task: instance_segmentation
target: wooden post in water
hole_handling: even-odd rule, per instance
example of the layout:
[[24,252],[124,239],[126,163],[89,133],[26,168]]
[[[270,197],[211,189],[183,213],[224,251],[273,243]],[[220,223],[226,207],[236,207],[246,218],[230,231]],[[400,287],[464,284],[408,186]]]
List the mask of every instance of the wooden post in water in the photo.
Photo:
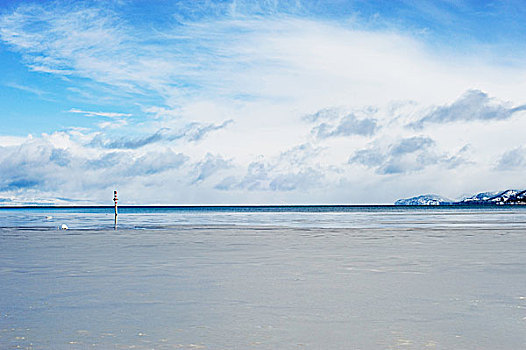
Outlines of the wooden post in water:
[[113,197],[114,205],[115,216],[114,223],[114,227],[116,230],[117,225],[117,221],[118,209],[117,210],[118,203],[117,192],[118,191],[114,190],[114,199]]

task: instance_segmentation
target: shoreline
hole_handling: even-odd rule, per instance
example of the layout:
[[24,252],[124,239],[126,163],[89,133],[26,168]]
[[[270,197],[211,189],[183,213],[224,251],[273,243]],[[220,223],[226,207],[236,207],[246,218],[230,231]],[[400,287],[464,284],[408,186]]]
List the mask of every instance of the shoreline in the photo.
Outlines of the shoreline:
[[[449,203],[451,204],[429,205],[407,205],[385,204],[298,204],[276,205],[272,204],[264,205],[172,205],[119,205],[119,208],[130,209],[213,209],[217,210],[224,209],[308,209],[318,208],[327,209],[333,208],[337,209],[354,208],[410,208],[414,209],[425,208],[463,208],[494,207],[498,208],[505,207],[519,207],[526,206],[526,204],[511,203],[507,204],[487,203],[473,203],[469,204],[459,203]],[[114,209],[114,205],[24,205],[18,206],[0,206],[0,210],[3,209]]]

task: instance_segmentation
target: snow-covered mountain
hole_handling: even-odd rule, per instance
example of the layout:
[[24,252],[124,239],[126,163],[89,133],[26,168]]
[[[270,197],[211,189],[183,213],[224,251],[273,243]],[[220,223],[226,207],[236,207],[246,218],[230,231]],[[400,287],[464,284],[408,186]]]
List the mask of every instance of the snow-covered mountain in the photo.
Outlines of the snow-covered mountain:
[[526,204],[526,190],[518,190],[510,189],[500,192],[490,192],[480,193],[474,196],[465,199],[458,202],[458,204],[496,204],[500,205],[505,204]]
[[413,197],[405,199],[400,199],[395,202],[395,205],[438,205],[451,204],[452,202],[451,200],[441,196],[432,194],[420,195],[422,196]]
[[459,202],[466,203],[474,203],[482,201],[486,201],[496,196],[502,192],[498,191],[496,192],[484,192],[461,199]]
[[474,205],[515,205],[517,204],[526,205],[526,190],[518,190],[510,189],[505,191],[493,192],[483,192],[463,199],[459,201],[453,201],[437,195],[425,195],[404,199],[397,200],[394,205]]

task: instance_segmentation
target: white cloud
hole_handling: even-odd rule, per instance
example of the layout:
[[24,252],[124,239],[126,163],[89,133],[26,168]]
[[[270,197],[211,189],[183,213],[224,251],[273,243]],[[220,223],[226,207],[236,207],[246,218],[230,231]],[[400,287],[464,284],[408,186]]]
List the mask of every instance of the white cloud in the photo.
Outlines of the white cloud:
[[487,93],[479,90],[469,90],[458,99],[449,105],[436,107],[416,122],[412,123],[411,126],[420,129],[427,123],[445,123],[463,120],[469,121],[472,120],[503,120],[511,117],[516,113],[526,111],[526,105],[521,105],[513,107],[509,103],[497,101],[489,97]]
[[204,159],[196,164],[194,170],[196,175],[192,183],[199,183],[205,180],[215,173],[223,169],[226,169],[232,166],[229,161],[220,156],[216,156],[210,153],[208,153]]
[[455,154],[451,156],[446,153],[441,153],[437,151],[435,141],[428,137],[418,136],[411,137],[398,140],[392,144],[385,148],[378,145],[371,148],[362,149],[355,152],[349,159],[349,164],[359,164],[374,169],[377,174],[384,175],[403,174],[411,172],[420,171],[427,167],[439,165],[441,167],[451,169],[463,165],[469,165],[470,161],[464,158],[464,155],[470,147],[465,146]]
[[228,120],[218,125],[212,124],[203,125],[195,122],[184,125],[182,128],[174,130],[166,127],[159,129],[150,134],[135,136],[108,137],[105,133],[99,133],[91,140],[90,145],[96,147],[100,147],[110,149],[137,149],[145,146],[162,142],[169,142],[183,139],[190,142],[198,142],[202,140],[209,134],[228,127],[232,122],[232,120]]
[[98,116],[111,118],[124,117],[129,117],[132,115],[131,114],[112,112],[104,112],[84,111],[79,109],[73,108],[72,108],[67,112],[72,113],[82,114],[90,117],[94,116]]
[[122,119],[117,119],[119,120],[108,121],[97,123],[97,126],[101,129],[117,129],[125,126],[129,124],[128,123],[127,121]]
[[5,86],[24,91],[34,94],[40,97],[46,95],[46,92],[41,89],[37,88],[38,87],[28,86],[24,85],[13,82],[10,82],[5,84]]
[[356,135],[367,136],[371,136],[375,134],[378,128],[377,121],[373,118],[367,118],[359,119],[352,113],[342,117],[337,124],[328,123],[326,122],[319,124],[312,129],[312,134],[319,138],[324,138],[342,136],[351,136]]
[[497,170],[505,171],[514,170],[523,170],[526,166],[526,151],[523,146],[504,152],[498,162],[496,166]]

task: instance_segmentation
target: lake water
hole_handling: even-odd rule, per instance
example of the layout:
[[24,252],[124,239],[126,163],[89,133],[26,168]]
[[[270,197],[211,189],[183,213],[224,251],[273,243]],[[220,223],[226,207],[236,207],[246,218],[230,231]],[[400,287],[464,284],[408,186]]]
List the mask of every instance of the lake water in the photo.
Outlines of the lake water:
[[[0,349],[385,349],[526,349],[526,207],[221,207],[217,208],[121,208],[117,228],[111,208],[33,209],[0,209]],[[62,223],[69,225],[69,230],[57,230]]]

